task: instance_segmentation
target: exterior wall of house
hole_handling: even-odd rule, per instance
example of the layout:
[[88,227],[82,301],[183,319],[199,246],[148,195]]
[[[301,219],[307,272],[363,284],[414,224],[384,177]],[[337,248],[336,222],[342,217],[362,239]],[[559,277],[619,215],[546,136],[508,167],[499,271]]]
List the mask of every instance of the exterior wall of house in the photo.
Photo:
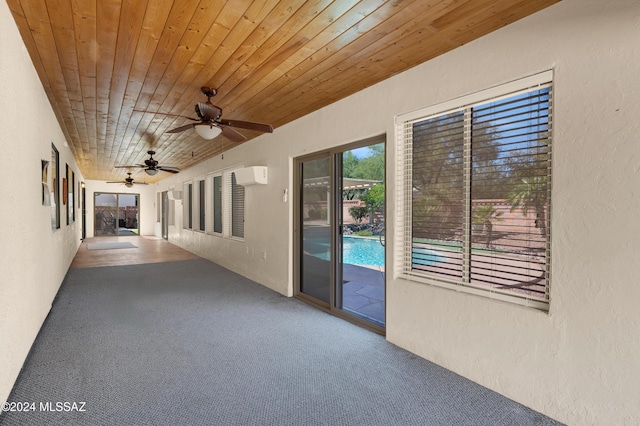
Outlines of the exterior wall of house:
[[[72,260],[80,244],[81,226],[77,187],[82,177],[54,114],[6,3],[0,0],[0,123],[0,177],[3,184],[2,198],[0,202],[0,402],[4,402],[7,398]],[[67,163],[75,173],[75,204],[76,222],[66,225],[65,205],[61,205],[60,229],[51,231],[51,206],[42,206],[41,160],[51,160],[51,143],[58,149],[60,177],[57,188],[61,191]]]
[[[565,0],[556,5],[297,120],[159,183],[159,189],[181,188],[184,182],[214,171],[243,164],[268,166],[269,184],[246,187],[245,241],[238,241],[182,230],[182,206],[176,202],[176,225],[171,228],[169,240],[286,295],[293,293],[292,260],[294,186],[292,180],[293,158],[382,134],[387,134],[387,339],[398,345],[556,419],[573,424],[632,424],[640,419],[636,395],[640,394],[640,317],[638,313],[640,262],[640,223],[637,219],[640,157],[639,131],[640,95],[640,3],[633,0]],[[393,268],[396,167],[394,117],[550,69],[554,71],[552,266],[551,309],[549,313],[401,279]],[[289,201],[283,202],[283,190],[289,190]]]
[[634,424],[640,419],[636,395],[640,394],[640,312],[637,307],[640,245],[640,223],[637,219],[640,149],[636,116],[640,113],[640,3],[631,1],[598,2],[565,0],[557,5],[412,70],[397,80],[434,82],[438,84],[416,84],[413,96],[401,109],[406,112],[433,105],[547,69],[554,69],[553,132],[552,252],[551,305],[548,313],[395,278],[396,270],[388,275],[387,336],[388,340],[513,399],[569,424]]

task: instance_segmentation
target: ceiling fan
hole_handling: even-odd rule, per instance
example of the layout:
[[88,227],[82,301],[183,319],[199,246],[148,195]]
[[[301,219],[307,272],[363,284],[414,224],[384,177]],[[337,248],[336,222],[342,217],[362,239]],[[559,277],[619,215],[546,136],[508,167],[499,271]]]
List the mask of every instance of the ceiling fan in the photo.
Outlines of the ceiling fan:
[[127,172],[128,177],[123,181],[118,181],[106,182],[109,183],[122,183],[127,187],[131,187],[135,184],[142,185],[149,185],[146,183],[138,182],[134,182],[134,180],[131,176],[132,172]]
[[216,106],[211,103],[211,98],[217,94],[217,90],[209,87],[202,87],[201,91],[208,98],[205,103],[199,102],[195,105],[195,109],[198,119],[188,117],[184,117],[196,122],[169,130],[165,133],[179,133],[193,128],[203,138],[209,140],[215,138],[221,133],[233,142],[241,142],[246,140],[246,137],[235,130],[231,127],[247,129],[267,133],[273,133],[273,127],[269,124],[227,119],[222,118],[222,109]]
[[150,150],[146,152],[150,155],[149,159],[145,160],[145,164],[138,164],[131,166],[114,166],[117,168],[122,168],[139,167],[144,168],[146,173],[151,176],[156,175],[159,170],[175,174],[179,173],[180,169],[176,167],[166,166],[162,166],[158,165],[158,160],[153,159],[153,155],[157,152]]

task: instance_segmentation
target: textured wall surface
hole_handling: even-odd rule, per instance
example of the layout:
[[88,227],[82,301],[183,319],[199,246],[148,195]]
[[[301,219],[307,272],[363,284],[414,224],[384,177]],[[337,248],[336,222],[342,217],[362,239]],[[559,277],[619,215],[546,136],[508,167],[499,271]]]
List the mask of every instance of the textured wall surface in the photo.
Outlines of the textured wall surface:
[[[292,295],[292,233],[293,213],[292,158],[386,133],[387,137],[388,254],[387,283],[387,338],[394,343],[559,420],[573,424],[637,424],[640,420],[640,310],[637,305],[640,298],[640,223],[637,219],[640,182],[640,146],[638,142],[640,109],[640,3],[633,1],[565,0],[559,4],[365,90],[256,139],[160,183],[159,189],[180,188],[184,182],[236,164],[268,166],[270,183],[246,188],[246,237],[244,243],[171,227],[170,240],[283,294]],[[553,279],[549,313],[396,278],[392,267],[396,147],[393,117],[551,69],[554,73],[554,110],[552,252]],[[282,202],[282,190],[289,189],[289,203]],[[182,224],[182,209],[177,207],[176,223]],[[268,260],[260,259],[264,250]]]
[[640,150],[637,117],[640,104],[640,4],[635,2],[566,1],[410,72],[421,73],[426,80],[438,79],[440,86],[429,97],[433,104],[544,69],[554,69],[554,95],[552,227],[552,276],[551,305],[549,314],[398,279],[389,281],[388,336],[389,340],[510,397],[558,419],[573,424],[636,424],[640,419],[640,358],[632,355],[640,350],[638,265],[640,224],[637,219]]
[[[81,224],[78,219],[72,225],[66,226],[65,206],[61,204],[61,228],[54,232],[51,228],[51,207],[42,206],[41,175],[41,160],[51,160],[51,143],[59,150],[60,182],[65,175],[65,164],[75,171],[76,184],[82,177],[73,158],[21,39],[6,2],[0,1],[0,129],[0,179],[3,183],[2,199],[0,203],[0,403],[5,401],[44,319],[48,313],[53,299],[80,244]],[[77,219],[81,210],[76,210]]]

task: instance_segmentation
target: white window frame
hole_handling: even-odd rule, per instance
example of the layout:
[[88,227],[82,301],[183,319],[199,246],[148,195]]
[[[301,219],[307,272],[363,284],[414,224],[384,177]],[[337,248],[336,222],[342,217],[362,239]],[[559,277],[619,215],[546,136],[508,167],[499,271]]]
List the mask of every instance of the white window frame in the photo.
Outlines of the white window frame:
[[[193,182],[193,230],[197,232],[206,232],[206,226],[207,222],[206,209],[207,205],[206,198],[207,191],[206,193],[206,179],[203,175],[202,177],[197,177]],[[204,197],[205,195],[204,205],[201,205],[201,182],[204,182]],[[201,217],[200,215],[201,209],[204,209],[204,223],[200,222]]]
[[[245,233],[246,227],[243,223],[243,237],[233,235],[233,225],[234,213],[232,207],[232,175],[237,170],[244,167],[241,165],[237,165],[232,168],[225,169],[223,176],[223,200],[224,220],[223,227],[225,236],[231,239],[241,241],[245,241]],[[243,201],[244,206],[243,213],[246,213],[246,192]],[[246,214],[243,214],[243,222],[246,221]]]
[[[546,71],[541,73],[515,81],[405,114],[397,116],[395,121],[397,154],[397,188],[395,233],[396,237],[394,255],[395,277],[414,281],[523,305],[546,311],[549,309],[550,269],[551,260],[550,247],[551,237],[547,238],[547,299],[532,298],[481,286],[472,285],[467,282],[447,279],[412,270],[412,168],[412,138],[411,131],[407,130],[413,123],[467,108],[479,104],[511,97],[521,92],[533,90],[537,87],[549,86],[553,84],[553,71]],[[470,149],[471,142],[464,149]],[[468,222],[464,227],[471,227]],[[465,200],[469,197],[467,193]]]
[[[206,214],[207,218],[207,233],[216,236],[224,236],[225,213],[224,210],[225,201],[224,194],[224,182],[223,171],[220,170],[207,175],[207,194],[206,196],[207,210]],[[221,182],[220,188],[221,192],[221,202],[220,211],[222,224],[222,228],[219,232],[215,230],[215,216],[217,212],[215,208],[214,190],[215,184],[214,182],[216,178],[220,178]]]
[[[241,241],[245,241],[245,235],[241,236],[233,235],[233,223],[234,215],[232,197],[232,176],[236,170],[244,168],[243,164],[210,173],[205,175],[183,183],[183,195],[182,199],[183,207],[183,229],[196,232],[203,232],[208,235]],[[214,229],[214,216],[215,210],[213,193],[214,181],[217,177],[221,177],[221,192],[222,232],[216,232]],[[200,185],[200,181],[204,181],[205,199],[205,227],[204,231],[200,230]],[[246,219],[246,191],[243,202],[242,215],[243,223],[243,235],[246,230],[244,223]],[[192,206],[192,212],[191,217],[192,227],[188,228],[189,218],[189,202]],[[191,199],[189,199],[189,185],[191,185],[192,191]]]
[[[183,222],[182,227],[184,230],[188,230],[193,231],[193,189],[194,181],[188,181],[183,183],[183,195],[182,199],[183,205]],[[189,193],[189,186],[191,186],[191,196]],[[191,221],[191,227],[189,227],[189,221]],[[189,211],[191,207],[191,215]]]

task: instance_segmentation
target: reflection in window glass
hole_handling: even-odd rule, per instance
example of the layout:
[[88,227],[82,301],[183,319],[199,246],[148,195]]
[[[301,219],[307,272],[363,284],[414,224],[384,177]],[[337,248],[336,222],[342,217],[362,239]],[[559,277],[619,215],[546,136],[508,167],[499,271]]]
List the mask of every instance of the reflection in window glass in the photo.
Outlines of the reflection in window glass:
[[198,182],[199,210],[199,230],[204,232],[205,228],[205,182],[206,181],[202,180]]
[[213,214],[214,218],[213,223],[213,231],[216,233],[223,233],[223,222],[222,199],[222,176],[215,176],[213,179]]
[[95,193],[94,208],[94,235],[139,235],[139,194],[98,193]]
[[468,104],[464,107],[404,123],[405,140],[411,141],[405,147],[410,179],[405,180],[404,194],[411,202],[411,218],[405,224],[410,230],[411,239],[407,241],[405,272],[416,277],[423,275],[451,282],[459,289],[467,287],[505,294],[528,300],[549,301],[550,225],[551,134],[551,83],[545,84],[488,101]]

